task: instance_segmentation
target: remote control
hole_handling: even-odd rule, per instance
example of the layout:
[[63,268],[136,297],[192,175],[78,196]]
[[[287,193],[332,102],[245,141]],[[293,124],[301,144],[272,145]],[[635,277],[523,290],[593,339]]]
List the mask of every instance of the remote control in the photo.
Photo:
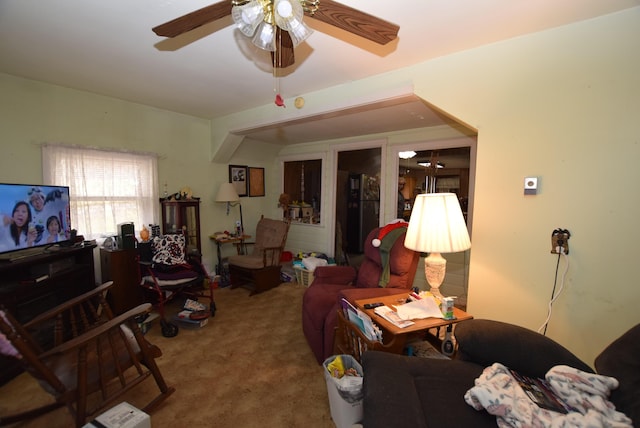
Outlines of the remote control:
[[377,303],[369,303],[364,305],[364,308],[367,309],[373,309],[380,306],[384,306],[384,304],[380,302],[375,302]]

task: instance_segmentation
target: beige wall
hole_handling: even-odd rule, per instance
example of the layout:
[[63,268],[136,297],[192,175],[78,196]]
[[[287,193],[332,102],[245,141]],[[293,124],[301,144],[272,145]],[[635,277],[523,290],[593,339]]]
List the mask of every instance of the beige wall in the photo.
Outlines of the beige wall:
[[[438,106],[472,124],[479,130],[470,275],[469,308],[478,317],[497,318],[537,328],[544,319],[553,283],[557,258],[549,254],[551,230],[561,227],[571,230],[569,268],[563,293],[555,305],[547,334],[567,345],[591,364],[598,351],[616,336],[640,320],[637,309],[640,299],[640,293],[634,285],[636,278],[634,247],[639,238],[634,217],[640,206],[640,200],[630,184],[639,180],[640,142],[636,122],[640,114],[640,25],[640,7],[630,11],[441,59],[422,66],[418,72],[422,78],[417,92]],[[540,193],[536,196],[523,196],[523,177],[531,175],[540,176]],[[440,85],[443,76],[447,76],[449,90]]]
[[[560,226],[572,231],[568,271],[562,296],[557,300],[547,335],[564,344],[590,364],[603,346],[639,320],[635,246],[639,236],[635,219],[640,203],[633,186],[640,180],[640,143],[636,123],[640,113],[640,7],[628,11],[444,57],[392,73],[304,95],[307,102],[304,112],[289,109],[285,112],[266,106],[216,120],[207,121],[102,97],[0,75],[0,132],[4,156],[0,159],[3,181],[40,181],[39,142],[50,141],[129,148],[160,153],[160,186],[167,180],[170,188],[190,185],[203,200],[203,229],[207,232],[232,226],[234,219],[225,217],[223,208],[211,202],[220,183],[227,179],[227,163],[210,162],[226,139],[229,131],[355,104],[387,96],[398,88],[412,86],[418,95],[478,129],[477,156],[470,264],[469,309],[476,317],[502,320],[537,329],[546,317],[546,310],[554,279],[556,257],[549,254],[551,230]],[[227,162],[267,167],[267,197],[242,199],[247,225],[262,213],[275,215],[280,186],[278,147],[244,141]],[[388,136],[376,136],[282,149],[280,155],[314,154],[326,157],[324,202],[329,204],[336,148],[382,140],[387,159],[397,148],[433,139],[426,130]],[[331,230],[327,220],[322,228],[292,228],[292,243],[301,233],[319,243],[318,251],[328,246]],[[540,177],[540,190],[537,196],[523,196],[523,177],[532,175]],[[383,169],[390,178],[396,174],[391,159]],[[382,192],[392,192],[395,185],[389,178]],[[205,255],[211,260],[216,252],[205,246]],[[325,214],[333,207],[323,206]]]

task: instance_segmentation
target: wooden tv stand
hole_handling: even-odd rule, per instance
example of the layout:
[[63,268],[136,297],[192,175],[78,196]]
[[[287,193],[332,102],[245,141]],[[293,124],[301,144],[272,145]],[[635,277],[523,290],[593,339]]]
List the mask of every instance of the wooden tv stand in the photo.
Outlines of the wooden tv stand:
[[[19,322],[25,323],[41,313],[56,306],[61,303],[92,289],[96,286],[94,271],[94,260],[93,251],[96,245],[65,247],[12,261],[0,261],[0,304],[10,311]],[[4,383],[20,372],[17,364],[10,364],[11,360],[0,356],[0,384]]]

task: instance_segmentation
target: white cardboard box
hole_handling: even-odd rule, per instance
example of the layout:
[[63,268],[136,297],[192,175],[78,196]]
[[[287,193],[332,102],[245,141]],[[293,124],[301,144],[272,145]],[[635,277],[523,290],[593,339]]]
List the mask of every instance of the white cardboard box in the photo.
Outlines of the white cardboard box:
[[122,402],[98,416],[92,421],[82,428],[149,428],[151,427],[149,415],[126,402]]

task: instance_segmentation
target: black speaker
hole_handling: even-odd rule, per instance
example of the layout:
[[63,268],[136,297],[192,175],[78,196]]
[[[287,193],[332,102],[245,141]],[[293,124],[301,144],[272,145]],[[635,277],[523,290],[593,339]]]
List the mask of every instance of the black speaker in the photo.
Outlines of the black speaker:
[[153,255],[152,248],[152,243],[150,242],[142,242],[138,243],[138,250],[140,258],[141,261],[146,262],[151,262],[152,260]]
[[134,231],[134,225],[131,221],[127,223],[118,224],[118,248],[127,249],[131,249],[136,248],[136,243]]

